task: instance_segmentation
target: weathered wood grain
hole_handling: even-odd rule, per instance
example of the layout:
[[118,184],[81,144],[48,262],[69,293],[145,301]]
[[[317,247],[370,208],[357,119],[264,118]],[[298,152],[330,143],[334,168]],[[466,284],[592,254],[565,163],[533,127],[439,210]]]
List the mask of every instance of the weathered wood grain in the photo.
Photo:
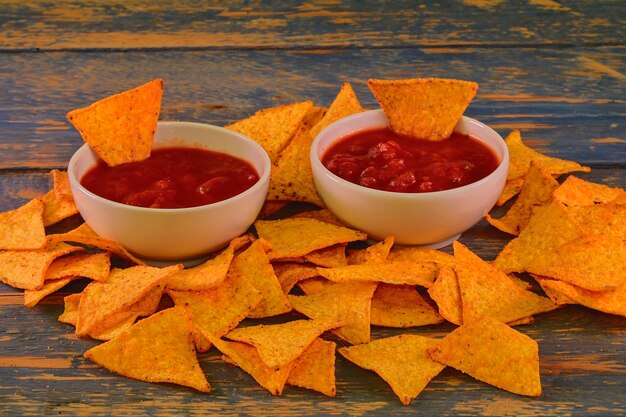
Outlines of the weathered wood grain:
[[30,0],[4,2],[0,11],[0,50],[16,51],[29,50],[107,49],[128,50],[139,48],[237,48],[279,48],[283,49],[426,46],[491,46],[544,45],[570,46],[622,44],[626,34],[622,19],[626,11],[626,5],[620,0],[589,1],[553,0],[471,0],[432,2],[396,1],[392,3],[381,1],[268,2],[239,0],[226,2],[168,1],[70,1],[42,2]]
[[165,81],[162,120],[183,120],[224,124],[246,116],[261,108],[309,99],[320,105],[329,105],[344,81],[351,82],[364,105],[371,109],[378,106],[366,85],[367,78],[404,78],[416,76],[446,77],[478,81],[479,93],[465,113],[492,126],[504,136],[516,127],[542,152],[593,166],[622,166],[626,160],[626,100],[624,94],[626,63],[623,59],[624,47],[607,48],[553,49],[465,49],[461,50],[403,49],[320,51],[314,54],[290,51],[181,51],[110,53],[31,53],[2,55],[0,69],[0,92],[0,169],[52,168],[65,166],[72,154],[82,143],[80,136],[64,118],[69,110],[85,106],[105,96],[131,88],[153,78],[162,77]]

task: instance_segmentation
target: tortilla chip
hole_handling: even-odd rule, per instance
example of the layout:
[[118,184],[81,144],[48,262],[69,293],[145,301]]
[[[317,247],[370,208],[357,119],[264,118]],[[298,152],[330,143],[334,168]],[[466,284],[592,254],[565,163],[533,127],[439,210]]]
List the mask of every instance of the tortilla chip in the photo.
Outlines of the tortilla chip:
[[394,236],[389,236],[383,240],[364,249],[351,250],[348,257],[348,264],[355,265],[365,263],[382,263],[386,261],[395,241]]
[[599,291],[614,290],[626,284],[626,242],[623,237],[615,237],[608,235],[592,235],[590,236],[582,236],[567,242],[555,248],[540,260],[531,260],[525,268],[528,272],[560,280],[584,289],[592,291]]
[[217,337],[221,337],[237,326],[262,300],[262,296],[235,268],[231,268],[225,279],[218,287],[204,291],[178,291],[166,289],[167,294],[171,297],[175,304],[188,306],[191,313],[194,326],[194,338],[197,350],[201,352],[209,351],[212,343],[202,335],[206,333],[211,334]]
[[191,336],[192,327],[189,313],[183,307],[174,307],[159,312],[139,322],[115,338],[92,348],[85,353],[86,358],[118,374],[138,380],[150,382],[164,382],[177,384],[190,387],[202,392],[210,392],[211,388],[197,359]]
[[75,326],[77,321],[78,313],[78,309],[82,293],[76,293],[64,297],[64,310],[62,314],[58,317],[58,321],[63,323],[70,324]]
[[287,201],[267,201],[267,199],[264,203],[258,216],[259,219],[265,219],[275,215],[277,213],[287,206],[290,203]]
[[395,285],[380,283],[377,287],[371,302],[371,325],[402,328],[421,326],[440,323],[444,321],[442,317],[430,306],[418,292],[414,286],[404,285]]
[[160,303],[163,291],[161,287],[158,286],[147,292],[147,294],[128,307],[115,314],[110,316],[105,320],[96,325],[89,333],[88,336],[94,339],[101,340],[110,340],[123,332],[129,328],[136,322],[139,317],[148,317],[156,312]]
[[80,133],[83,139],[100,158],[110,166],[136,161],[144,160],[150,156],[155,131],[160,112],[163,89],[163,80],[157,79],[136,88],[110,96],[92,104],[88,107],[71,111],[67,115],[67,119]]
[[65,278],[49,280],[45,280],[43,287],[37,290],[24,290],[24,305],[31,308],[38,304],[42,299],[64,287],[66,285],[73,280],[79,278],[75,276],[65,277]]
[[568,210],[572,216],[583,228],[587,232],[594,235],[612,236],[618,238],[626,239],[626,210],[626,204],[611,203],[602,203],[585,206],[569,206]]
[[45,279],[47,280],[60,279],[69,276],[76,276],[88,278],[97,281],[107,281],[110,271],[110,253],[85,254],[75,254],[58,258],[52,262],[46,272]]
[[522,140],[520,130],[514,130],[504,139],[509,151],[511,165],[508,173],[507,180],[511,180],[523,177],[528,170],[532,161],[536,161],[540,163],[548,173],[555,176],[576,171],[589,172],[591,168],[582,166],[575,162],[547,156],[536,151],[526,146]]
[[524,182],[524,177],[520,177],[513,180],[507,180],[501,193],[496,202],[496,206],[501,206],[505,204],[509,200],[514,197],[520,192]]
[[306,255],[313,251],[337,244],[367,239],[367,234],[351,229],[334,225],[310,218],[291,218],[279,220],[257,220],[254,224],[260,238],[267,240],[272,248],[268,255],[270,259],[290,258]]
[[380,80],[372,79],[368,80],[368,86],[375,96],[388,119],[391,130],[397,133],[406,135],[416,138],[434,141],[444,140],[450,136],[465,110],[476,94],[478,87],[478,83],[459,80],[430,78],[421,78],[402,80]]
[[428,293],[438,306],[439,314],[446,320],[454,324],[459,325],[463,323],[462,306],[462,302],[461,295],[456,274],[453,268],[447,265],[441,265],[437,279],[432,286],[428,289]]
[[44,205],[43,220],[46,227],[57,223],[62,220],[78,213],[78,209],[74,201],[67,172],[54,169],[50,172],[53,178],[53,189],[44,195],[42,198]]
[[77,336],[86,336],[96,327],[122,311],[142,298],[156,286],[161,286],[168,277],[183,268],[181,263],[164,268],[157,268],[144,265],[140,265],[124,269],[112,269],[108,280],[103,283],[92,281],[84,290],[80,303],[76,331]]
[[278,324],[252,326],[236,328],[225,335],[227,339],[246,343],[256,348],[262,361],[271,368],[277,368],[289,364],[302,354],[311,343],[326,331],[339,326],[341,322],[337,321],[315,320],[297,320]]
[[524,182],[519,196],[515,202],[503,217],[496,219],[487,214],[485,218],[490,224],[502,231],[517,236],[528,223],[531,217],[538,207],[544,206],[552,201],[552,193],[559,187],[559,183],[536,161],[532,161],[528,170],[524,178]]
[[435,280],[438,270],[437,265],[433,262],[427,262],[421,263],[397,261],[391,261],[382,263],[368,263],[330,268],[317,268],[318,274],[323,277],[335,282],[362,281],[372,281],[396,284],[419,285],[425,287],[430,287]]
[[204,336],[208,338],[223,355],[222,359],[239,367],[254,378],[262,387],[266,389],[274,396],[281,396],[282,392],[293,366],[293,362],[283,366],[276,368],[269,367],[262,361],[256,348],[245,343],[233,341],[233,342],[220,339],[208,333],[204,332]]
[[433,262],[440,266],[443,265],[454,266],[454,257],[451,255],[442,251],[430,248],[403,246],[405,247],[393,248],[386,259],[389,261],[416,262],[421,263]]
[[272,265],[283,292],[287,295],[297,283],[304,280],[318,276],[318,274],[315,266],[296,263],[281,263]]
[[523,272],[527,270],[527,266],[532,262],[536,267],[546,263],[548,255],[557,247],[564,243],[586,234],[586,233],[561,203],[554,201],[552,203],[537,210],[519,236],[508,243],[493,261],[493,265],[504,272]]
[[443,370],[446,366],[430,359],[427,354],[428,350],[436,347],[441,340],[412,334],[400,335],[372,341],[362,345],[338,348],[338,350],[345,358],[361,367],[375,372],[388,383],[403,405],[409,405],[413,399],[417,397],[431,380]]
[[41,199],[33,199],[19,208],[12,210],[0,213],[0,250],[31,250],[43,248],[46,244],[45,232],[43,218],[44,204]]
[[332,332],[349,343],[354,344],[366,343],[370,340],[371,302],[377,284],[372,282],[347,282],[345,283],[332,283],[316,292],[302,296],[288,295],[289,302],[295,310],[314,320],[323,320],[331,322],[338,321],[345,324]]
[[224,281],[236,251],[244,245],[251,241],[251,236],[244,236],[232,240],[227,248],[226,248],[214,257],[194,267],[182,270],[171,276],[165,284],[168,289],[183,291],[201,291],[217,287]]
[[279,154],[288,144],[299,129],[306,115],[313,106],[312,100],[298,103],[263,109],[258,111],[253,115],[241,120],[226,126],[225,127],[243,134],[249,137],[258,143],[265,149],[269,156],[272,163],[276,160]]
[[347,265],[346,248],[346,244],[339,244],[316,250],[304,256],[304,260],[321,267],[337,267]]
[[557,307],[549,300],[523,288],[498,269],[484,261],[456,240],[453,244],[456,263],[455,269],[462,301],[462,316],[464,324],[478,320],[484,316],[489,316],[505,323],[511,322],[537,314],[553,310]]
[[15,288],[33,290],[37,290],[43,287],[47,269],[55,259],[73,252],[82,250],[82,248],[61,243],[51,244],[47,247],[43,249],[33,250],[10,250],[0,251],[0,281]]
[[621,196],[626,196],[626,192],[622,188],[614,187],[610,187],[602,184],[586,181],[574,176],[570,175],[553,193],[555,199],[568,206],[589,206],[600,203],[607,203],[612,201]]
[[248,315],[248,317],[255,318],[260,318],[269,317],[282,314],[291,311],[291,307],[285,295],[270,263],[265,251],[264,244],[261,240],[256,240],[250,247],[233,259],[233,268],[245,278],[254,287],[260,292],[263,297],[261,301]]
[[314,181],[310,161],[310,148],[314,138],[309,132],[310,127],[320,119],[324,110],[317,107],[312,107],[307,114],[299,130],[291,141],[277,158],[271,171],[269,188],[267,196],[268,200],[294,201],[311,203],[321,207],[326,207],[318,193]]
[[364,111],[350,83],[347,82],[342,84],[342,86],[339,92],[320,121],[311,129],[310,133],[313,139],[326,127],[336,121],[343,118]]
[[329,397],[335,397],[336,393],[335,374],[335,359],[336,343],[318,338],[313,341],[299,357],[294,360],[292,369],[287,380],[287,384],[317,391]]
[[614,290],[600,291],[590,291],[562,281],[554,280],[541,277],[535,275],[535,277],[547,294],[551,294],[562,304],[569,304],[576,303],[595,310],[610,314],[620,315],[626,317],[626,283]]
[[318,209],[316,210],[308,210],[297,213],[290,217],[295,218],[310,218],[342,227],[345,227],[345,224],[338,218],[328,209]]
[[446,336],[437,347],[429,351],[430,357],[436,361],[455,368],[479,380],[507,391],[526,396],[541,396],[541,385],[540,380],[538,346],[534,340],[491,317],[484,317],[480,320],[466,323]]
[[111,252],[138,265],[146,264],[144,262],[137,258],[129,252],[119,243],[99,236],[89,227],[87,223],[83,223],[83,224],[68,232],[59,234],[52,234],[47,236],[48,242],[52,243],[59,242],[73,242],[96,247],[103,250]]

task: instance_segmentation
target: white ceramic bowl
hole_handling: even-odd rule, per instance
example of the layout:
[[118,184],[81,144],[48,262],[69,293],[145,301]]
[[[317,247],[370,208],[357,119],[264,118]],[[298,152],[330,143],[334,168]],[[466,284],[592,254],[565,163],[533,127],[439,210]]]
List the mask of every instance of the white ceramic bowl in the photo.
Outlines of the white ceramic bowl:
[[271,164],[268,155],[260,145],[243,135],[221,127],[206,124],[186,122],[158,122],[153,147],[174,146],[198,147],[232,155],[249,162],[256,169],[260,179],[250,188],[238,195],[216,203],[191,208],[161,209],[137,207],[119,203],[101,197],[85,189],[79,182],[87,170],[95,164],[98,158],[88,145],[84,145],[72,156],[68,168],[69,178],[74,198],[81,215],[89,226],[100,236],[117,241],[139,257],[147,260],[172,261],[199,258],[226,245],[231,239],[244,233],[255,220],[264,202],[268,189]]
[[382,110],[372,110],[353,115],[333,123],[319,133],[312,144],[310,155],[314,180],[318,191],[328,208],[345,223],[367,233],[370,238],[379,240],[393,234],[396,243],[403,245],[418,245],[436,248],[446,246],[479,221],[493,207],[503,188],[506,179],[509,162],[508,150],[502,137],[492,129],[476,120],[463,116],[454,131],[470,134],[481,140],[495,151],[500,162],[496,170],[482,180],[457,188],[443,191],[420,193],[403,193],[375,190],[346,181],[329,171],[320,160],[330,146],[344,137],[357,131],[388,126],[388,121]]

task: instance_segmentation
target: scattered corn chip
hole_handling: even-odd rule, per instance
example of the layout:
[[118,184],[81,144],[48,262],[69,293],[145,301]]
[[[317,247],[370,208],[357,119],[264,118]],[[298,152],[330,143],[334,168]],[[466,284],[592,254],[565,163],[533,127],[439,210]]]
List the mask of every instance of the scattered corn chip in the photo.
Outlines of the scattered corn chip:
[[371,302],[371,324],[381,326],[403,328],[435,324],[443,322],[443,318],[430,306],[418,292],[414,286],[406,285],[395,285],[380,283],[377,287]]
[[335,357],[336,343],[317,338],[307,348],[294,362],[286,384],[302,387],[320,392],[329,397],[335,397],[336,393],[335,376]]
[[33,199],[19,208],[5,212],[0,213],[0,250],[31,250],[43,248],[46,244],[45,232],[43,218],[44,204],[41,199]]

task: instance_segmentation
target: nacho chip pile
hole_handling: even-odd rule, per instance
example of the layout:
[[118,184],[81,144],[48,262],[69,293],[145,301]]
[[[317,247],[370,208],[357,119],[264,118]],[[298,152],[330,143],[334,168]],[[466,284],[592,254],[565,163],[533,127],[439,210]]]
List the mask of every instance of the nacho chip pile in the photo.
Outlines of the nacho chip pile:
[[[488,222],[513,237],[492,263],[482,259],[460,242],[454,242],[452,254],[432,249],[394,246],[393,235],[379,242],[367,242],[367,235],[344,226],[324,205],[314,187],[307,155],[313,138],[331,122],[363,110],[350,84],[345,83],[327,110],[308,101],[262,110],[227,127],[250,136],[264,147],[274,162],[264,216],[291,202],[308,203],[318,207],[272,221],[261,215],[250,232],[231,241],[229,245],[200,264],[186,268],[179,264],[161,268],[146,265],[117,243],[100,237],[84,223],[72,230],[53,234],[47,228],[77,213],[65,171],[52,171],[53,187],[48,193],[0,216],[0,281],[24,290],[24,304],[31,307],[74,280],[88,280],[82,292],[66,295],[60,321],[75,327],[76,336],[103,341],[86,352],[84,357],[115,373],[142,381],[175,383],[209,394],[213,388],[199,364],[198,353],[217,352],[225,363],[239,368],[275,397],[296,386],[333,398],[337,394],[336,359],[375,372],[404,406],[410,405],[447,366],[485,383],[519,395],[541,395],[538,343],[512,327],[530,323],[539,315],[569,304],[580,304],[602,312],[626,316],[626,193],[621,189],[593,183],[571,176],[559,184],[558,175],[589,169],[574,162],[548,157],[524,145],[517,130],[506,139],[511,155],[511,167],[501,203],[519,194],[504,217],[486,217]],[[111,165],[145,157],[152,124],[158,119],[162,82],[158,80],[67,114],[86,140]],[[396,130],[422,139],[439,140],[447,137],[476,92],[477,84],[458,80],[419,79],[394,81],[369,80],[369,85]],[[138,117],[147,117],[136,133],[139,140],[124,142],[134,150],[116,155],[117,145],[98,130],[101,121],[118,115],[124,113],[114,132]],[[420,336],[420,326],[436,326],[445,322],[458,326],[442,338]],[[378,327],[397,334],[378,339]],[[349,380],[341,388],[351,390]]]

